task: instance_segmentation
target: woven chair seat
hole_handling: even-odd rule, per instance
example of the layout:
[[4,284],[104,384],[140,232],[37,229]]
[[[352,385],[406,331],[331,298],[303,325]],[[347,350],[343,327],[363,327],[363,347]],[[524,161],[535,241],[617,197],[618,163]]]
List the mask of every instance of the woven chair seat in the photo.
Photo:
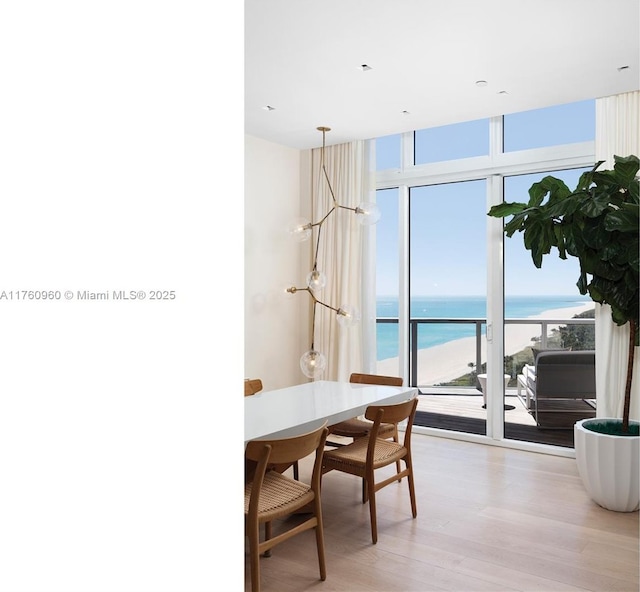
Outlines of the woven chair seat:
[[[286,515],[310,502],[314,499],[314,493],[308,485],[292,479],[276,471],[269,471],[265,475],[260,494],[258,509],[260,521],[266,521]],[[252,483],[246,483],[244,496],[245,514],[248,513],[251,494]]]
[[[368,446],[368,439],[360,439],[349,445],[339,448],[335,450],[325,451],[323,459],[323,466],[327,469],[340,467],[340,470],[353,474],[359,475],[364,473]],[[373,462],[373,468],[380,468],[405,457],[406,453],[406,448],[400,444],[389,440],[378,438],[376,441]]]
[[[329,433],[332,434],[345,437],[358,438],[366,437],[370,432],[373,422],[356,418],[352,418],[333,425],[329,427]],[[392,424],[381,424],[379,430],[379,436],[384,438],[393,436],[395,432],[395,426]]]

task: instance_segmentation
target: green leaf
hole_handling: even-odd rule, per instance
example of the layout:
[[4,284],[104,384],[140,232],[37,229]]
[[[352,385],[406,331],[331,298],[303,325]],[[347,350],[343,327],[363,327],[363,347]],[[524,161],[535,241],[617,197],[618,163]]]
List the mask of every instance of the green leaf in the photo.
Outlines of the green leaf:
[[549,242],[545,237],[546,234],[544,225],[539,223],[533,223],[528,226],[524,235],[524,242],[525,248],[531,252],[532,259],[536,267],[540,268],[542,264],[543,255],[550,252],[550,246]]
[[605,261],[610,261],[617,265],[627,264],[628,259],[628,253],[626,249],[622,248],[619,243],[611,242],[601,249],[600,258]]
[[[588,285],[588,291],[591,298],[594,302],[603,303],[604,303],[604,299],[602,294],[598,291],[597,287],[592,284]],[[580,292],[583,294],[586,292]],[[586,282],[585,285],[586,287]]]
[[527,219],[527,215],[523,213],[515,215],[510,221],[505,224],[504,230],[508,237],[510,237],[517,231],[521,231],[524,229],[524,225]]
[[628,320],[627,314],[622,310],[621,310],[616,306],[612,304],[611,306],[612,312],[612,318],[614,322],[619,326],[623,326],[627,324]]
[[558,248],[559,256],[562,260],[566,259],[565,236],[564,229],[560,223],[553,225],[554,240],[553,244]]
[[[595,289],[601,298],[601,302],[615,307],[620,311],[628,309],[630,303],[636,299],[636,289],[629,288],[623,278],[622,281],[613,281],[600,276],[593,276],[590,285],[590,292]],[[635,315],[638,314],[636,310]]]
[[595,265],[593,269],[593,275],[614,282],[618,282],[624,278],[624,268],[609,261],[605,261],[599,258],[595,258]]
[[594,191],[593,194],[585,194],[585,198],[580,205],[580,211],[586,216],[592,218],[596,218],[604,212],[610,207],[611,199],[610,194],[606,192],[600,192]]
[[548,191],[541,182],[533,184],[528,191],[530,198],[528,203],[529,207],[536,207],[541,205]]
[[585,221],[584,227],[582,233],[582,237],[587,246],[595,250],[603,249],[609,242],[612,238],[611,233],[606,230],[606,229],[599,219],[587,218]]
[[631,204],[624,204],[622,209],[609,212],[604,219],[604,226],[607,231],[631,232],[640,233],[640,209],[637,205]]
[[[565,216],[574,214],[582,206],[581,194],[572,194],[562,198],[551,200],[545,205],[547,215],[555,219],[561,219]],[[583,194],[587,196],[589,194]]]
[[614,168],[619,184],[626,188],[634,181],[640,167],[640,161],[637,156],[632,155],[625,157],[614,156],[614,162],[615,160]]
[[498,217],[504,217],[522,212],[523,210],[527,208],[527,204],[516,202],[511,203],[504,203],[492,206],[488,213],[489,216]]
[[600,260],[599,255],[590,249],[583,249],[581,252],[580,260],[583,270],[587,273],[594,274],[596,268]]
[[575,191],[584,191],[588,189],[591,185],[593,176],[593,171],[599,167],[604,161],[600,161],[594,166],[592,170],[582,173],[578,181]]
[[540,206],[543,202],[544,198],[548,193],[549,199],[548,201],[552,203],[557,200],[566,198],[571,192],[564,182],[561,180],[552,176],[546,176],[540,181],[533,184],[529,190],[529,194],[530,198],[529,203],[529,207]]

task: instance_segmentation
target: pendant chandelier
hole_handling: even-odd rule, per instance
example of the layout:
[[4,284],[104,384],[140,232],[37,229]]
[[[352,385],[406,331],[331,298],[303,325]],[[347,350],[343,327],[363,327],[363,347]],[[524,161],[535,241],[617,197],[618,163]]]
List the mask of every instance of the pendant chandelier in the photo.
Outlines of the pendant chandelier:
[[359,309],[356,305],[344,304],[339,307],[335,307],[321,300],[319,296],[327,281],[327,274],[318,269],[318,256],[323,226],[335,212],[341,209],[352,212],[361,225],[373,225],[380,219],[380,211],[375,203],[362,202],[355,208],[340,204],[337,200],[329,178],[325,162],[325,137],[330,128],[322,126],[316,129],[322,133],[321,161],[319,175],[326,182],[331,199],[327,213],[316,222],[312,222],[305,219],[299,218],[290,226],[289,231],[292,237],[297,241],[302,242],[310,239],[316,229],[316,241],[313,260],[313,266],[306,278],[306,287],[287,287],[286,292],[293,294],[300,292],[307,292],[313,301],[311,340],[311,347],[300,357],[300,366],[303,374],[309,378],[316,379],[320,378],[326,369],[327,359],[323,353],[315,349],[316,310],[319,305],[331,310],[336,314],[338,324],[345,329],[359,322],[361,317]]

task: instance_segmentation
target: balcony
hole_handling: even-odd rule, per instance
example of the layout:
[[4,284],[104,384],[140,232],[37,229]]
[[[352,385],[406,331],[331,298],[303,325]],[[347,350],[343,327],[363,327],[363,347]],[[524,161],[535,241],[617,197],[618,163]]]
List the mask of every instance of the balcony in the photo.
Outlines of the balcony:
[[[478,434],[486,434],[486,411],[483,407],[482,391],[477,375],[486,372],[486,345],[485,341],[486,319],[478,318],[453,319],[431,318],[411,318],[410,323],[409,364],[411,385],[420,389],[417,425]],[[505,318],[505,351],[504,374],[510,376],[505,389],[505,437],[514,439],[562,446],[573,447],[573,430],[540,429],[516,396],[518,375],[525,364],[533,364],[533,349],[594,349],[595,318]],[[467,326],[469,337],[454,339],[436,347],[418,348],[422,332],[444,326]],[[394,375],[399,373],[398,357],[378,361],[377,373]],[[398,319],[378,317],[378,326],[398,323]]]

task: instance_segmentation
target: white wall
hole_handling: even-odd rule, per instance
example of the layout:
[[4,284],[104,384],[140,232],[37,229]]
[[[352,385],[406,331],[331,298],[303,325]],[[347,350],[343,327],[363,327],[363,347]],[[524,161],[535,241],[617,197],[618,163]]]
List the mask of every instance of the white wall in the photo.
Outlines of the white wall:
[[304,271],[309,255],[310,243],[297,243],[286,233],[289,223],[302,214],[300,204],[307,202],[301,190],[300,170],[303,157],[300,151],[269,142],[247,135],[245,139],[245,195],[244,324],[245,356],[244,365],[246,378],[261,378],[266,391],[302,383],[307,380],[300,370],[299,357],[308,349],[309,297],[305,292],[286,296],[285,287],[293,285],[300,287],[304,279]]

